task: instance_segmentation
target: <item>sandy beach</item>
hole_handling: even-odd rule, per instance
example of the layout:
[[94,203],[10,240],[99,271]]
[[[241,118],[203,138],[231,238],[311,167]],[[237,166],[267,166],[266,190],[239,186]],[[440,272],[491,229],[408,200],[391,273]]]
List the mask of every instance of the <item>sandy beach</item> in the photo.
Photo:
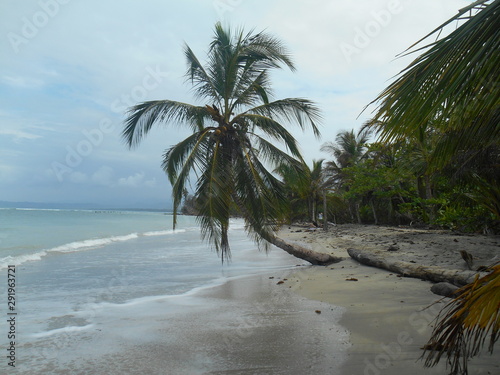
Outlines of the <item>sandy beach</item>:
[[[346,258],[342,262],[326,267],[307,267],[298,271],[282,285],[308,298],[344,307],[345,311],[340,322],[350,333],[351,346],[348,350],[348,360],[342,365],[341,374],[347,375],[368,374],[372,375],[383,374],[447,374],[445,361],[433,368],[425,368],[423,361],[419,359],[422,353],[421,348],[429,338],[436,315],[447,300],[430,292],[431,282],[405,277],[377,268],[365,266],[349,258],[346,249],[355,248],[388,257],[418,264],[464,270],[468,268],[458,252],[464,249],[473,255],[475,264],[487,264],[498,259],[500,241],[498,236],[466,235],[448,231],[393,227],[346,225],[331,227],[327,233],[302,227],[288,227],[282,230],[280,236],[309,246],[316,251],[322,251]],[[500,374],[500,359],[498,355],[485,353],[470,361],[469,370],[471,374]]]
[[[424,368],[421,347],[428,341],[436,314],[444,303],[430,289],[432,283],[360,264],[348,257],[347,248],[355,248],[417,264],[463,269],[467,268],[458,251],[465,250],[473,254],[475,265],[491,261],[498,254],[499,236],[462,235],[449,232],[397,227],[339,225],[326,232],[299,227],[284,227],[280,234],[283,238],[344,258],[341,262],[325,267],[308,265],[276,248],[266,258],[250,243],[245,253],[250,259],[262,255],[264,264],[277,263],[266,271],[261,263],[251,274],[235,265],[225,265],[222,270],[226,276],[181,294],[172,293],[170,285],[162,278],[152,280],[153,275],[161,276],[169,270],[145,265],[147,277],[137,280],[127,278],[122,268],[101,292],[102,300],[93,298],[69,312],[55,314],[47,323],[41,318],[39,325],[49,324],[44,331],[26,337],[18,343],[16,374],[48,374],[71,375],[77,374],[240,375],[406,375],[447,374],[445,362],[434,368]],[[89,279],[96,278],[95,264],[90,263],[92,252],[76,252],[67,257],[49,257],[42,263],[28,263],[20,267],[20,285],[28,285],[28,275],[37,270],[56,269],[82,271],[81,264],[92,264]],[[163,242],[152,237],[145,237],[100,249],[100,262],[117,257],[116,249],[129,260],[137,248],[150,249],[149,257],[158,255],[155,265],[165,266]],[[470,374],[500,374],[499,356],[484,353],[470,362]],[[195,264],[175,263],[175,270],[194,278],[211,264],[206,259]],[[116,298],[149,280],[150,284],[137,291],[159,289],[140,298]],[[139,255],[132,265],[137,266],[144,257]],[[24,319],[19,326],[24,329],[28,327]],[[46,308],[52,310],[58,306],[52,303]],[[39,274],[35,272],[33,278],[39,281]],[[28,312],[23,309],[23,320]],[[221,270],[219,263],[213,268]]]

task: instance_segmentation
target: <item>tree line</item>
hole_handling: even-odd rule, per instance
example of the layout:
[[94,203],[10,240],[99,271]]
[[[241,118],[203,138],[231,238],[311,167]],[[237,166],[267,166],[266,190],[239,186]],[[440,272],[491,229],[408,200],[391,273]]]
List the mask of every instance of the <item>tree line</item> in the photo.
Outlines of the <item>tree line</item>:
[[303,221],[321,224],[322,220],[337,224],[348,223],[396,225],[423,225],[469,232],[498,233],[500,229],[500,148],[498,143],[485,145],[477,139],[475,149],[459,148],[446,163],[436,163],[435,159],[440,158],[438,146],[442,140],[443,135],[437,128],[430,125],[420,131],[417,136],[394,142],[371,140],[376,132],[383,128],[383,124],[370,122],[364,125],[358,133],[353,130],[340,132],[334,141],[324,143],[320,149],[328,155],[325,159],[313,161],[311,166],[303,162],[300,169],[293,170],[282,167],[277,170],[286,188],[289,204],[285,222]]

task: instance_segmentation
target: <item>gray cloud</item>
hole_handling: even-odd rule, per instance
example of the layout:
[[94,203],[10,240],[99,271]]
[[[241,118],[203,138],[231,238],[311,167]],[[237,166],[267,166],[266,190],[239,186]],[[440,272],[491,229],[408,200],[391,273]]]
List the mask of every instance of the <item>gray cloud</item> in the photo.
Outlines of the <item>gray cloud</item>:
[[[158,129],[136,150],[127,150],[120,136],[125,109],[134,102],[162,98],[193,101],[189,86],[184,83],[185,68],[182,47],[186,41],[199,56],[203,57],[211,37],[214,23],[220,19],[227,24],[258,30],[264,29],[280,37],[289,47],[298,67],[297,72],[278,71],[274,76],[276,97],[307,97],[317,102],[324,111],[323,138],[319,141],[311,134],[293,133],[300,139],[301,147],[309,160],[328,157],[318,151],[322,142],[332,140],[340,130],[358,128],[370,115],[369,110],[357,118],[361,111],[411,59],[394,59],[395,56],[469,2],[462,0],[425,1],[361,0],[357,2],[277,0],[273,1],[253,0],[119,1],[35,0],[19,2],[10,0],[0,3],[0,103],[0,197],[15,201],[45,201],[141,204],[168,201],[169,187],[160,166],[163,150],[181,140],[188,132],[176,127]],[[137,197],[137,187],[147,188],[147,197]]]

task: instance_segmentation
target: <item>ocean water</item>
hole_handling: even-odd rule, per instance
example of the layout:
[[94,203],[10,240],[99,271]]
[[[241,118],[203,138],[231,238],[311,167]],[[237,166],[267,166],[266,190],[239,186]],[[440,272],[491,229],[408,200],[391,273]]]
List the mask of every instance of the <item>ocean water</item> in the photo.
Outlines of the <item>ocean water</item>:
[[[222,264],[220,259],[200,237],[200,230],[193,216],[179,216],[177,230],[172,230],[172,214],[158,212],[19,209],[0,209],[0,274],[2,297],[2,320],[7,321],[14,316],[14,340],[8,334],[8,326],[0,336],[0,344],[4,352],[8,354],[11,341],[15,341],[14,365],[18,374],[72,373],[113,373],[112,367],[102,372],[92,369],[82,370],[86,365],[81,358],[100,357],[130,342],[142,346],[154,339],[159,324],[167,320],[179,322],[176,326],[188,324],[183,318],[186,310],[193,312],[206,309],[207,300],[194,298],[202,292],[242,277],[289,271],[304,263],[278,249],[267,254],[259,251],[246,235],[242,220],[232,220],[230,234],[233,260],[228,264]],[[15,305],[9,305],[7,295],[8,277],[15,267]],[[4,354],[0,368],[14,369]],[[152,373],[186,373],[182,369]],[[221,302],[216,302],[210,314],[222,307]],[[138,373],[133,370],[124,370],[119,373]],[[247,309],[253,309],[253,302],[248,302]],[[144,332],[149,330],[149,335],[144,339]]]

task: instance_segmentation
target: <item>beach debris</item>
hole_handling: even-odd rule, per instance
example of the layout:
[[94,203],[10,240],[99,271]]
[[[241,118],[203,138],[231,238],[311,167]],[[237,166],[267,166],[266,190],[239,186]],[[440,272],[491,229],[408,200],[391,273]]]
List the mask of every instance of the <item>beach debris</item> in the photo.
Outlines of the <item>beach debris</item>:
[[277,285],[283,284],[284,282],[285,281],[281,280],[277,282]]
[[346,279],[346,281],[358,281],[358,279],[353,277]]
[[274,276],[270,276],[269,279],[274,279]]
[[464,250],[460,250],[460,254],[463,259],[466,263],[470,271],[471,270],[473,269],[473,255]]
[[395,243],[391,245],[387,248],[387,251],[398,251],[400,249],[398,245],[397,247],[397,243]]
[[350,257],[362,264],[379,268],[385,269],[394,273],[402,274],[405,277],[411,277],[436,282],[440,282],[447,281],[459,286],[468,284],[473,281],[477,273],[469,270],[460,270],[450,269],[434,266],[423,265],[418,263],[414,264],[406,261],[390,259],[394,257],[384,257],[369,251],[356,249],[348,247],[347,251]]
[[315,310],[315,313],[320,314],[321,314],[321,310]]
[[458,288],[458,287],[450,283],[446,282],[440,282],[433,285],[432,284],[431,290],[433,293],[442,296],[449,297],[453,297]]

